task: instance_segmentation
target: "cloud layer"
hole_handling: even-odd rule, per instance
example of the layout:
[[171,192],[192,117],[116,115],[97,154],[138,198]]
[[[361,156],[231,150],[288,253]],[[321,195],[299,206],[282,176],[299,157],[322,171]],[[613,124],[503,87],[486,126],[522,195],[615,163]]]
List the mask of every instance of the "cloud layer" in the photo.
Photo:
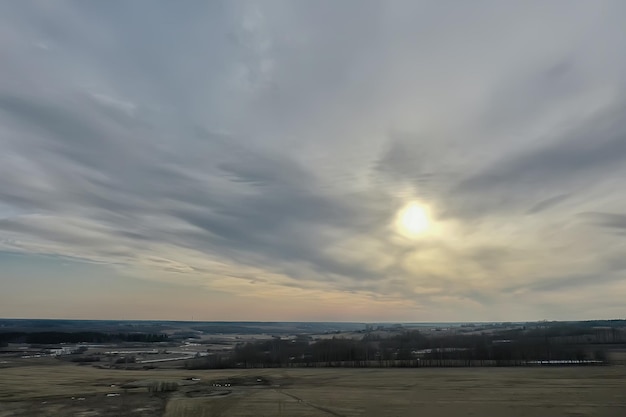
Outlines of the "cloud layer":
[[[188,2],[175,6],[166,2],[26,2],[3,3],[0,15],[0,251],[35,256],[56,256],[107,270],[116,279],[137,280],[222,295],[220,308],[239,312],[219,319],[458,320],[506,320],[624,316],[620,294],[626,291],[625,235],[626,225],[626,98],[626,51],[621,47],[626,31],[624,2],[527,2],[515,4],[487,1],[451,5],[438,2]],[[433,225],[427,234],[408,239],[394,229],[395,214],[411,201],[428,208]],[[4,288],[19,287],[16,276],[0,271]],[[61,305],[70,301],[59,294],[51,302]],[[285,303],[285,310],[268,308],[268,303]],[[1,315],[25,315],[19,310],[6,310]]]

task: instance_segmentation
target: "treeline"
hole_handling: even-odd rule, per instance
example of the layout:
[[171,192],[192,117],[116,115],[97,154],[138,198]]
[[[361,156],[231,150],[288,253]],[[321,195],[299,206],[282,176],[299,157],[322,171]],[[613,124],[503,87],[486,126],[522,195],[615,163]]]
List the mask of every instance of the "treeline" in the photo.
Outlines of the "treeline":
[[556,322],[543,325],[538,325],[529,329],[523,328],[512,329],[498,332],[498,337],[509,339],[515,339],[522,338],[527,340],[533,338],[537,339],[548,338],[555,343],[572,344],[621,344],[626,343],[626,332],[622,321],[616,321],[616,324],[612,326],[592,326],[585,322]]
[[310,341],[307,337],[285,340],[277,337],[271,340],[262,341],[237,345],[233,352],[227,355],[215,355],[189,361],[184,365],[189,369],[212,368],[227,368],[335,366],[379,366],[383,367],[400,366],[512,366],[554,363],[571,364],[598,363],[606,361],[606,354],[598,346],[557,343],[554,338],[545,332],[541,335],[530,332],[517,334],[516,339],[502,339],[502,334],[481,335],[477,334],[466,335],[462,334],[427,336],[418,331],[408,331],[389,337],[382,337],[375,333],[368,333],[361,340],[353,339],[335,338]]
[[9,343],[48,344],[73,343],[79,343],[83,342],[90,343],[138,342],[145,343],[163,342],[168,340],[167,334],[145,333],[113,333],[91,332],[35,332],[31,333],[19,332],[11,332],[9,333],[0,333],[0,346],[5,346]]
[[[411,360],[346,361],[314,362],[293,362],[282,364],[275,364],[261,363],[248,365],[247,368],[361,368],[418,368],[422,367],[426,368],[439,367],[509,367],[552,366],[584,366],[601,365],[607,363],[600,361],[580,361],[574,360],[552,361],[532,361],[510,360],[466,360],[444,359],[413,359]],[[238,368],[242,368],[242,365],[230,366],[224,366],[223,363],[219,369]],[[200,367],[186,369],[215,369],[217,368]]]

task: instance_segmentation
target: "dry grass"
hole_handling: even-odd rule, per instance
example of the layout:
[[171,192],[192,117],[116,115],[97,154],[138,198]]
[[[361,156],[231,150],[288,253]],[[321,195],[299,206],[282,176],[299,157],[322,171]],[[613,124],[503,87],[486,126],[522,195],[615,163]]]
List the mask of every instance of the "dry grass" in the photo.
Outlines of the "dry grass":
[[[541,417],[567,416],[626,417],[626,367],[519,368],[429,369],[321,369],[198,371],[171,370],[127,371],[65,365],[41,365],[0,369],[0,417],[37,415],[146,416],[162,415],[168,417],[253,416],[443,416],[447,417],[478,416],[483,417],[518,416]],[[179,380],[192,375],[202,378],[200,383],[183,387],[165,399],[150,396],[144,387],[127,391],[109,386],[140,380]],[[213,387],[210,382],[222,378],[253,377],[263,376],[272,381],[270,385],[234,385],[227,389]],[[70,401],[68,396],[85,396],[89,407]],[[107,400],[105,394],[118,390],[122,396]],[[216,392],[228,395],[210,396]],[[37,409],[31,408],[34,403],[40,404]],[[40,405],[45,398],[49,404]]]

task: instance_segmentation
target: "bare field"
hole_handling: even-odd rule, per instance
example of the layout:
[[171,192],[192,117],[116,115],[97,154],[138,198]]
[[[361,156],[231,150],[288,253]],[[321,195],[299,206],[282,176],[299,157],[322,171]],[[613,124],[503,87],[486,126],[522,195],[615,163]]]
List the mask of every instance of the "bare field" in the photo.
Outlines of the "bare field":
[[[176,417],[243,416],[433,416],[454,417],[469,416],[486,417],[515,416],[540,417],[570,416],[621,417],[626,416],[626,367],[511,368],[417,369],[270,369],[252,370],[194,371],[164,369],[125,371],[43,362],[37,366],[19,366],[0,369],[0,417],[33,416],[153,416]],[[146,388],[150,381],[175,381],[181,384],[177,392],[152,394]],[[189,381],[189,377],[197,377],[200,381]]]

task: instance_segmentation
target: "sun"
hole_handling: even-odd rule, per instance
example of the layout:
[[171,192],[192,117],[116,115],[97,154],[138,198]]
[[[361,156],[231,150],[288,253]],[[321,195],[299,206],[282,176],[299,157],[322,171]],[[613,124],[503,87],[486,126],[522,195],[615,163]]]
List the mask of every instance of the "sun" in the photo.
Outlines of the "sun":
[[400,210],[397,217],[396,225],[400,233],[407,236],[412,237],[422,234],[427,231],[430,225],[430,221],[426,207],[414,202],[410,203]]

